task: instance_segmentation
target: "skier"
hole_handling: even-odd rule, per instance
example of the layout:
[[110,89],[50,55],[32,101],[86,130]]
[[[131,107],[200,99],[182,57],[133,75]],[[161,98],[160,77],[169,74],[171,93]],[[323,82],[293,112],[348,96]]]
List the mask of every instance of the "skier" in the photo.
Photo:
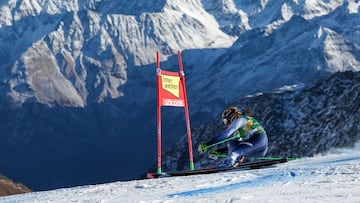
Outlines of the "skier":
[[217,166],[218,168],[231,167],[235,167],[244,160],[245,156],[251,157],[255,157],[264,156],[268,149],[268,140],[266,132],[259,122],[252,117],[246,115],[242,115],[240,111],[237,107],[229,107],[223,111],[222,115],[222,119],[227,128],[226,130],[209,142],[200,144],[198,148],[199,152],[202,153],[206,152],[209,147],[210,146],[223,140],[227,138],[234,138],[229,141],[227,145],[228,151],[228,155],[226,159]]

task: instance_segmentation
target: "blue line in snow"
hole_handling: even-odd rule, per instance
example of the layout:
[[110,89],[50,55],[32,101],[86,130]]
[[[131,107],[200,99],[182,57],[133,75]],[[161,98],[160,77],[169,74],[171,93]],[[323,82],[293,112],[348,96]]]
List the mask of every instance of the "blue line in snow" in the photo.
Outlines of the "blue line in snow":
[[[271,180],[273,181],[279,175],[269,175],[261,177],[255,179],[237,183],[226,185],[215,187],[206,188],[195,190],[188,191],[170,194],[166,196],[169,197],[182,197],[195,196],[207,194],[212,193],[227,191],[236,189],[244,187],[248,188],[249,187],[259,186],[263,184],[265,182]],[[278,179],[282,179],[284,178],[280,178]]]
[[[228,191],[241,188],[255,187],[259,186],[264,185],[265,182],[270,181],[274,182],[275,181],[285,181],[297,175],[294,171],[290,171],[290,174],[285,171],[281,172],[278,172],[274,174],[260,177],[250,180],[221,186],[205,188],[201,189],[193,190],[182,192],[170,194],[167,195],[167,197],[185,197],[196,196],[213,193],[220,192]],[[332,164],[336,164],[345,162],[349,162],[357,160],[359,160],[360,158],[359,156],[355,156],[357,157],[353,157],[342,159],[336,160],[320,163],[320,165]],[[307,171],[307,168],[302,169]]]
[[340,163],[353,161],[358,160],[360,159],[360,157],[351,157],[349,158],[342,159],[331,161],[321,163],[324,164],[335,164]]

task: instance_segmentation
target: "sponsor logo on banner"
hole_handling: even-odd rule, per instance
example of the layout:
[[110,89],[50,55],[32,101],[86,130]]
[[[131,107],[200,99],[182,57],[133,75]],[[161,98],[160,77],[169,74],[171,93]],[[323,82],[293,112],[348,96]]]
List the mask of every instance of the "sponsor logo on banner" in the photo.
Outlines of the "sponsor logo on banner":
[[180,99],[163,99],[162,102],[163,100],[163,105],[168,106],[178,106],[180,107],[185,106],[184,100]]
[[167,91],[173,95],[178,98],[180,97],[180,90],[179,85],[180,77],[178,76],[176,76],[162,75],[162,88]]

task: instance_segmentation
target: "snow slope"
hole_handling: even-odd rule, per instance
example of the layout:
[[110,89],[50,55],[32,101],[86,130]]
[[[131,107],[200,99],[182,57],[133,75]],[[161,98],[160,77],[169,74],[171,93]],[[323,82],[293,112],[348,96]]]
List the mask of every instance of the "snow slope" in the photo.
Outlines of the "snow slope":
[[278,165],[274,167],[263,169],[243,171],[234,171],[222,173],[181,177],[153,179],[154,180],[139,180],[124,182],[115,182],[107,184],[97,185],[91,185],[18,195],[11,196],[0,198],[0,202],[77,202],[198,202],[313,202],[358,202],[360,199],[360,145],[352,149],[334,150],[330,153],[326,155],[318,155],[312,158],[307,158]]

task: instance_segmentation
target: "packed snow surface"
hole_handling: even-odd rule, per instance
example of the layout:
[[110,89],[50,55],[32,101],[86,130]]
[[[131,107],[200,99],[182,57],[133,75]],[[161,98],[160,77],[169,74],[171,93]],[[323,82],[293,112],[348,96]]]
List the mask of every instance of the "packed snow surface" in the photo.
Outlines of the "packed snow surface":
[[234,171],[212,174],[142,180],[119,182],[97,185],[90,185],[78,187],[60,189],[49,191],[37,192],[0,198],[0,202],[114,202],[291,202],[359,202],[360,198],[360,147],[358,146],[353,149],[339,150],[333,151],[326,155],[319,155],[314,157],[291,161],[271,167],[265,169]]

